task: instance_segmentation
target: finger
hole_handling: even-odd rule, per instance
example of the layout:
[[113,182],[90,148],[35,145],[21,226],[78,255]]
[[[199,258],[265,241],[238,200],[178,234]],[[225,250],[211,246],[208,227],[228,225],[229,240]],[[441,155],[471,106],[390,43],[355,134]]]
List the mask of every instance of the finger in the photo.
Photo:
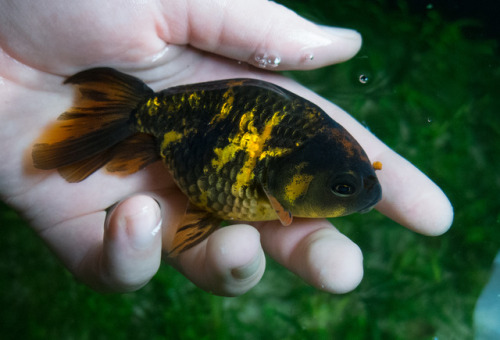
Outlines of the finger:
[[161,214],[157,203],[152,199],[146,196],[136,196],[123,201],[114,208],[108,219],[107,227],[103,229],[105,217],[104,212],[98,212],[73,219],[54,228],[49,229],[42,235],[74,274],[79,279],[94,289],[101,291],[123,292],[136,290],[146,284],[156,272],[161,261],[161,234],[159,230],[161,223]]
[[175,259],[166,259],[189,279],[199,287],[214,294],[224,296],[239,296],[252,288],[260,281],[265,269],[265,257],[260,244],[260,235],[256,229],[247,225],[232,225],[218,230],[200,244],[182,253]]
[[362,255],[359,247],[335,229],[327,220],[314,220],[296,219],[292,225],[284,227],[277,222],[268,222],[260,224],[258,228],[261,234],[263,249],[278,262],[299,276],[312,286],[331,293],[343,293],[353,290],[360,282],[363,276]]
[[317,104],[329,115],[347,129],[360,144],[368,155],[371,161],[380,161],[383,167],[381,171],[376,172],[382,187],[382,200],[375,208],[382,213],[406,227],[417,232],[428,235],[440,235],[449,229],[453,221],[453,207],[444,193],[432,180],[410,163],[387,146],[351,116],[337,106],[298,84],[292,81],[281,78],[275,78],[275,80],[281,79],[280,84]]
[[258,0],[252,1],[243,0],[225,1],[215,1],[193,0],[186,2],[186,8],[173,8],[164,0],[164,20],[159,31],[160,37],[168,43],[179,44],[189,44],[197,48],[265,68],[280,69],[310,69],[347,60],[357,53],[361,45],[361,36],[353,30],[334,28],[323,28],[299,16],[285,7],[269,1]]
[[110,214],[104,236],[100,270],[103,283],[114,291],[134,291],[145,285],[156,274],[161,262],[161,211],[155,200],[147,196],[142,195],[129,198],[116,206]]
[[383,188],[383,197],[381,202],[376,206],[378,210],[395,221],[411,229],[420,233],[432,236],[441,235],[449,229],[453,221],[453,207],[441,189],[432,181],[411,164],[388,148],[386,151],[379,154],[376,159],[382,162],[383,166],[382,171],[377,171],[380,182]]
[[[440,235],[449,229],[453,220],[453,209],[451,203],[440,188],[422,172],[374,136],[359,123],[342,111],[336,118],[355,137],[365,150],[372,161],[378,161],[382,163],[382,170],[376,172],[382,187],[382,200],[375,208],[395,221],[408,228],[417,232],[428,235]],[[330,108],[329,112],[336,112]]]
[[382,200],[375,208],[395,221],[412,230],[427,235],[440,235],[449,229],[453,221],[453,207],[444,193],[432,180],[410,163],[391,149],[367,130],[349,115],[332,104],[323,100],[324,105],[321,105],[354,136],[362,146],[372,161],[378,161],[382,163],[382,170],[376,172],[382,187]]

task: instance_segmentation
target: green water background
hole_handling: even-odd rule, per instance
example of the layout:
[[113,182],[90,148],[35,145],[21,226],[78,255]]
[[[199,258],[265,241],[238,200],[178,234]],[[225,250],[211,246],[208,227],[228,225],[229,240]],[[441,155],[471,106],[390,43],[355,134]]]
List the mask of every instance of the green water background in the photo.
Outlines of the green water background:
[[[358,244],[364,252],[365,278],[354,292],[342,295],[330,295],[310,287],[269,259],[266,273],[260,284],[244,296],[231,299],[213,296],[198,289],[170,267],[164,265],[149,285],[134,294],[99,295],[73,279],[18,216],[5,206],[0,205],[0,334],[3,339],[237,339],[448,339],[468,339],[473,337],[473,307],[489,276],[492,260],[500,248],[500,172],[500,115],[496,99],[499,95],[500,70],[498,60],[498,42],[482,31],[481,20],[448,20],[425,2],[416,13],[401,0],[391,7],[386,0],[374,1],[280,1],[301,14],[323,24],[351,27],[361,32],[364,39],[363,49],[352,61],[316,71],[287,73],[323,96],[343,107],[386,143],[417,166],[442,187],[454,205],[456,215],[452,229],[443,236],[432,238],[410,232],[376,212],[336,219],[335,225]],[[365,84],[358,80],[363,74],[368,80]]]

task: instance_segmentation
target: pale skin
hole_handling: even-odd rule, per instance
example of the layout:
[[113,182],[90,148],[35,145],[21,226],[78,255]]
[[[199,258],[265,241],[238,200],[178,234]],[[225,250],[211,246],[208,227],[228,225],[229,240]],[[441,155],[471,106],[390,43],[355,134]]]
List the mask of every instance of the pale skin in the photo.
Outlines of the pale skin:
[[[98,1],[53,1],[3,0],[0,4],[0,128],[0,198],[18,211],[76,277],[96,290],[122,292],[139,289],[154,276],[161,262],[162,250],[186,208],[186,201],[161,163],[156,163],[133,175],[122,177],[99,171],[81,183],[71,184],[64,181],[57,172],[36,170],[31,164],[31,146],[44,129],[72,104],[73,90],[61,84],[66,77],[84,69],[99,66],[110,66],[143,79],[156,91],[174,85],[226,78],[245,77],[259,78],[276,83],[316,103],[341,124],[357,139],[372,160],[382,162],[383,168],[378,174],[383,190],[383,200],[376,206],[377,210],[411,230],[427,235],[440,235],[450,227],[453,217],[452,207],[443,192],[421,172],[381,142],[344,111],[291,80],[274,74],[267,70],[310,69],[346,60],[354,56],[361,45],[361,37],[355,31],[318,27],[275,3],[258,0]],[[284,227],[277,221],[233,225],[220,229],[203,242],[174,259],[164,259],[201,288],[219,295],[241,295],[258,283],[265,269],[264,252],[315,287],[333,293],[347,292],[355,288],[363,276],[361,249],[325,220],[295,219],[291,226]],[[249,65],[258,65],[255,56],[265,53],[269,57],[280,56],[279,67],[263,70]],[[110,215],[104,210],[116,204]],[[360,230],[369,231],[370,227],[360,226]]]

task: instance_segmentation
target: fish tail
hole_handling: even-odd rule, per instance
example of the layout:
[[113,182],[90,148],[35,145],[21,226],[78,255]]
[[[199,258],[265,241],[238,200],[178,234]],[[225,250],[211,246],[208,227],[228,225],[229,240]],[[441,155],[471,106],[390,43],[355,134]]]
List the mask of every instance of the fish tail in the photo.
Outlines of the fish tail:
[[130,119],[133,112],[144,99],[154,93],[150,88],[139,79],[119,72],[110,68],[94,68],[76,74],[68,78],[64,83],[74,85],[76,89],[76,97],[74,105],[60,116],[54,125],[45,132],[34,146],[32,151],[33,165],[39,169],[58,169],[62,176],[69,182],[79,182],[107,164],[108,171],[120,171],[130,173],[134,172],[157,159],[153,146],[154,142],[151,136],[136,133]]

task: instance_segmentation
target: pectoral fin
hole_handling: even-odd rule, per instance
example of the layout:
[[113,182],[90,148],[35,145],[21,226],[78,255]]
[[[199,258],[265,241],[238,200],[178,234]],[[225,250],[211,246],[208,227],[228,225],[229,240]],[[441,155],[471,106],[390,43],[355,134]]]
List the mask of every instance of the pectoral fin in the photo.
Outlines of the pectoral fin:
[[222,219],[213,215],[212,213],[199,209],[190,205],[187,210],[175,234],[167,256],[170,257],[175,257],[182,252],[191,248],[203,241],[220,226]]
[[287,226],[291,224],[293,219],[292,213],[284,207],[283,206],[275,197],[264,188],[264,191],[271,205],[275,211],[282,225]]

